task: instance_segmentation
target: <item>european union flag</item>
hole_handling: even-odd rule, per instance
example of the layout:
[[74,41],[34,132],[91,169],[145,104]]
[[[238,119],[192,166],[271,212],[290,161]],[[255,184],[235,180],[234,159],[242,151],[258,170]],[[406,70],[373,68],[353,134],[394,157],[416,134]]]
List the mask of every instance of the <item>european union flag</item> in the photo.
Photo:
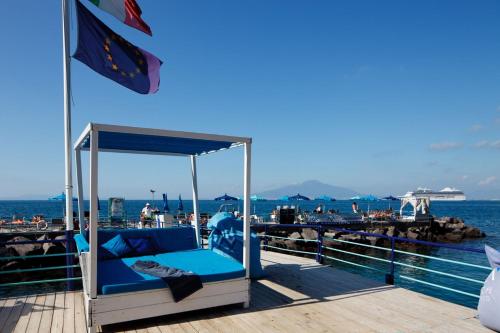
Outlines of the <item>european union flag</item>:
[[78,47],[73,57],[77,59],[102,75],[130,89],[142,94],[154,93],[158,91],[160,79],[159,73],[162,62],[158,58],[146,51],[132,44],[114,32],[101,21],[92,14],[80,1],[76,1],[78,14]]

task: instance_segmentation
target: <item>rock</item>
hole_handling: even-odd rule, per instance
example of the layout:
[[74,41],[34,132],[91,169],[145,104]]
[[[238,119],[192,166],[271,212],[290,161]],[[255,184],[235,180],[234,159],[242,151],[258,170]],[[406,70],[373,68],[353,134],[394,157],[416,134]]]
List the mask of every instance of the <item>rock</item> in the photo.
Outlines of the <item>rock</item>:
[[[42,254],[43,252],[41,244],[14,244],[10,245],[6,245],[6,248],[10,248],[15,250],[18,254],[20,256],[34,255],[38,254]],[[31,240],[27,238],[22,236],[17,236],[8,241],[10,242],[14,242],[29,241]]]
[[465,226],[464,222],[460,221],[455,221],[452,223],[447,223],[445,224],[445,228],[450,229],[461,229],[465,227]]
[[[19,255],[15,249],[13,248],[0,248],[0,257],[4,257],[19,256]],[[0,262],[1,264],[1,260]]]
[[407,233],[407,238],[417,240],[421,238],[421,234],[416,229],[412,228],[410,228]]
[[372,246],[380,246],[384,244],[384,239],[379,237],[375,237],[369,236],[365,239],[368,240]]
[[42,247],[44,252],[44,254],[48,254],[63,253],[66,251],[65,247],[60,244],[62,243],[44,243]]
[[[60,240],[58,239],[65,240],[66,238],[66,236],[64,235],[60,235],[58,236],[57,236],[53,239]],[[56,243],[65,248],[66,248],[66,242],[58,242]]]
[[302,235],[303,239],[310,240],[314,240],[318,239],[318,232],[315,230],[310,228],[306,228],[302,230]]
[[361,240],[361,236],[356,234],[344,234],[339,237],[340,240],[351,241]]
[[20,261],[10,261],[1,266],[0,270],[13,270],[21,268],[21,264]]
[[298,232],[294,232],[288,236],[288,238],[303,239],[302,235]]
[[463,230],[463,234],[465,238],[477,238],[484,237],[482,232],[477,228],[473,227],[467,227]]
[[386,235],[391,237],[395,237],[399,235],[399,230],[395,228],[397,227],[392,226],[387,229]]
[[460,242],[464,237],[464,233],[460,230],[455,230],[451,232],[446,234],[445,233],[445,238],[447,241],[454,242]]
[[376,228],[372,230],[367,231],[374,234],[378,234],[385,235],[387,230],[388,229],[382,228]]
[[331,238],[337,238],[336,236],[340,233],[332,232],[325,232],[324,235],[324,237]]

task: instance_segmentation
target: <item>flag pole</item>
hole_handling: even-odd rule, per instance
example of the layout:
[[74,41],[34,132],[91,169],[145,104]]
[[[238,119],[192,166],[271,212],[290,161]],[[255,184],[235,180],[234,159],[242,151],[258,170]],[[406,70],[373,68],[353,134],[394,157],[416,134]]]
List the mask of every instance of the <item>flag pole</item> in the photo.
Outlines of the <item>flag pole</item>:
[[71,134],[71,118],[70,89],[71,77],[70,73],[71,69],[70,64],[70,39],[69,22],[70,18],[69,11],[69,0],[62,0],[62,9],[63,61],[64,102],[64,130],[65,152],[65,179],[66,213],[66,230],[73,230],[73,205],[72,164],[71,143],[72,139]]

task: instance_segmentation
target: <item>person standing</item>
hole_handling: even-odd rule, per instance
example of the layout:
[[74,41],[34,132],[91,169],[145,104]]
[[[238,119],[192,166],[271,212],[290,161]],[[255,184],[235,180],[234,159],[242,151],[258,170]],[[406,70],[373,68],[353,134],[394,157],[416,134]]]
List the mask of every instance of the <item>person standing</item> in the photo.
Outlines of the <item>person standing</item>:
[[142,210],[141,213],[141,221],[143,224],[144,227],[147,223],[151,227],[152,222],[153,218],[153,210],[148,202]]

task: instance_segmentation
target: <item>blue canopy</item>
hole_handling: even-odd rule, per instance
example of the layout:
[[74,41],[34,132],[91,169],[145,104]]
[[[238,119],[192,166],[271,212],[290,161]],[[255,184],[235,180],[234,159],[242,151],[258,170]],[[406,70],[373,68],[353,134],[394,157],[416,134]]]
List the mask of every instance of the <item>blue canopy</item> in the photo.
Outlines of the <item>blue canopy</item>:
[[289,196],[288,199],[290,201],[310,201],[310,198],[309,198],[305,196],[301,195],[298,193],[297,195],[293,196]]
[[213,200],[218,201],[237,201],[238,199],[238,198],[227,195],[227,193],[226,192],[223,196],[217,197]]
[[184,210],[183,203],[180,193],[179,195],[178,201],[178,205],[177,209],[178,211],[182,211]]
[[250,138],[228,136],[208,134],[173,131],[157,129],[152,129],[92,123],[88,125],[86,129],[76,143],[75,148],[79,147],[84,150],[90,150],[90,132],[92,128],[99,133],[98,146],[99,151],[124,152],[158,154],[189,155],[197,155],[234,147],[242,144],[251,142]]
[[376,201],[380,200],[376,197],[370,194],[369,195],[357,196],[351,198],[351,200],[369,201]]
[[393,201],[397,201],[401,199],[395,197],[391,195],[390,196],[384,197],[383,200]]
[[266,201],[268,200],[264,198],[257,195],[252,195],[250,198],[250,200],[255,201]]
[[167,193],[164,193],[163,196],[163,211],[168,213],[170,211],[169,209],[168,202],[168,198]]
[[320,201],[336,201],[336,199],[326,195],[322,195],[320,196],[315,198],[315,200]]
[[[65,193],[63,192],[60,194],[55,196],[48,199],[48,200],[53,201],[65,201],[66,199]],[[73,201],[77,201],[77,198],[73,197]]]

